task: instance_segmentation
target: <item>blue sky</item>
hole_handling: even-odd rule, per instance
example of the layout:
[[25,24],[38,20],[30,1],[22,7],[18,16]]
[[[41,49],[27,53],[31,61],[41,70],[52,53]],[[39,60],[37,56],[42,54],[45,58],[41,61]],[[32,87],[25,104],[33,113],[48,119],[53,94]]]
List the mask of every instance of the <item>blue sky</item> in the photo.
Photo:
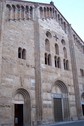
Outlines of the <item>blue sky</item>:
[[[52,0],[54,3],[54,4],[63,15],[66,19],[72,26],[73,28],[82,39],[83,41],[84,39],[84,0]],[[50,3],[51,0],[31,0],[32,1],[37,2]],[[29,1],[31,1],[29,0],[27,0]]]

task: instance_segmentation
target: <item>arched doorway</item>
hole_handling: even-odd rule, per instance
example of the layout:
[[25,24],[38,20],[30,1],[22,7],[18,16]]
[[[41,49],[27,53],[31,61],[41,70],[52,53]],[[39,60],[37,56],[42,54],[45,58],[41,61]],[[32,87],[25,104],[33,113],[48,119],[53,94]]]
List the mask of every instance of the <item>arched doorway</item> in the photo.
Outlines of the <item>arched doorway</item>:
[[24,89],[18,89],[15,93],[13,102],[14,104],[14,126],[30,126],[31,124],[31,107],[30,96],[28,92]]
[[84,115],[84,91],[81,96],[81,100],[82,110],[83,117]]
[[53,108],[54,112],[54,120],[57,122],[69,120],[69,115],[70,117],[69,113],[69,109],[68,96],[68,91],[66,85],[61,81],[56,81],[55,84],[52,89],[53,103],[54,110]]

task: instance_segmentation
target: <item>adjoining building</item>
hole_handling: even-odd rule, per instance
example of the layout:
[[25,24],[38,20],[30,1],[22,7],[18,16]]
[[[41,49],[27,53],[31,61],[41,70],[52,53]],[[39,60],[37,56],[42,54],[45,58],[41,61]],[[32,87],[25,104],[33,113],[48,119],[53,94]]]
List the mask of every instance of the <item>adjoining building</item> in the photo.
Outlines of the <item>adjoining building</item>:
[[55,6],[53,2],[50,2],[50,4],[41,3],[16,0],[10,1],[12,0],[0,0],[0,126],[4,125],[5,126],[31,126],[44,123],[50,123],[63,121],[83,119],[84,117],[84,43],[82,40],[74,30],[69,23],[63,16]]

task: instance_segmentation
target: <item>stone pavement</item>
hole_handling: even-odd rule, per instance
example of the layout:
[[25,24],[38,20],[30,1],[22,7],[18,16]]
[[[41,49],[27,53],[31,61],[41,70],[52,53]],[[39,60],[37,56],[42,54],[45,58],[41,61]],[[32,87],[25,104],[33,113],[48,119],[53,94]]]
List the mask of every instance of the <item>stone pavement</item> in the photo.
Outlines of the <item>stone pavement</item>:
[[82,121],[76,121],[66,122],[62,123],[64,122],[54,125],[55,126],[84,126],[84,120]]
[[62,122],[51,124],[43,125],[46,126],[84,126],[84,120],[80,120],[78,121],[74,121]]

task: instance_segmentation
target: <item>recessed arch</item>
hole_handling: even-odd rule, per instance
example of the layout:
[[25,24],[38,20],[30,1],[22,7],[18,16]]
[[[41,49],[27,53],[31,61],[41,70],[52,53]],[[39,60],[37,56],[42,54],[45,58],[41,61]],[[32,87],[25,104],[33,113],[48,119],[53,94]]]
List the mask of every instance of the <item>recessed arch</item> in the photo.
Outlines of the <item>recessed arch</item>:
[[69,120],[70,115],[69,112],[69,108],[68,93],[68,89],[66,85],[60,80],[57,80],[54,84],[52,88],[52,92],[53,102],[53,110],[54,114],[53,112],[54,116],[54,120],[57,122],[65,120]]
[[53,86],[59,86],[62,92],[63,93],[68,94],[68,90],[67,87],[63,81],[59,80],[57,80],[54,84]]
[[[31,102],[30,95],[27,90],[23,89],[24,88],[20,88],[16,90],[13,95],[14,100],[13,99],[14,106],[14,120],[16,120],[17,122],[16,118],[17,120],[18,118],[18,124],[22,118],[23,121],[24,126],[29,125],[31,125]],[[15,97],[16,99],[19,95],[20,99],[21,100],[24,102],[19,101],[21,102],[17,101],[19,102],[14,101],[15,99],[16,101]],[[21,115],[18,114],[17,116],[18,110],[19,109],[19,111],[23,112],[22,113],[22,117],[21,119],[20,117]],[[18,108],[20,107],[20,109]],[[17,107],[18,109],[16,109]],[[18,125],[20,125],[19,123]]]

